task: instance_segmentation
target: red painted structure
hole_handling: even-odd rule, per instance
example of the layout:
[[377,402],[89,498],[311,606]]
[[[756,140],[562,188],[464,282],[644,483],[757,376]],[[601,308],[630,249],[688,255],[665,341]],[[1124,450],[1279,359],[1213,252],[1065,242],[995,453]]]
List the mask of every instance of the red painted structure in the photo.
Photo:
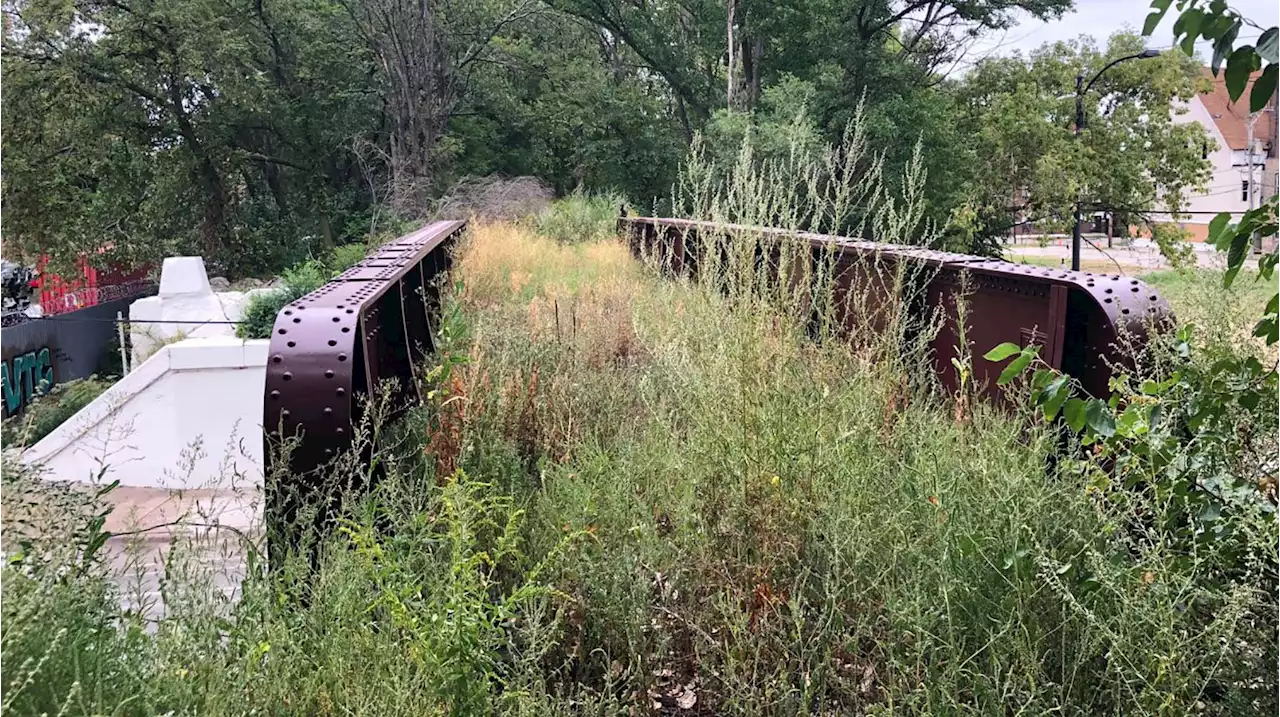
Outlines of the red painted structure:
[[94,268],[83,255],[76,263],[74,273],[67,275],[54,274],[46,271],[50,259],[46,255],[37,262],[37,277],[31,284],[37,293],[42,316],[52,316],[143,293],[152,283],[148,277],[153,265],[147,264],[131,269],[112,266],[102,269]]

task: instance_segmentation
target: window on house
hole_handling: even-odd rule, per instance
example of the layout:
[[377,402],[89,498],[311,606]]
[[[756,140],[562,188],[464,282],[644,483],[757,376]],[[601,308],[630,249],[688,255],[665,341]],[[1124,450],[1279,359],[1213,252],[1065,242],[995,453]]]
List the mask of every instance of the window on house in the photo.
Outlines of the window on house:
[[1247,180],[1242,180],[1241,197],[1241,201],[1248,201],[1249,199],[1250,182]]

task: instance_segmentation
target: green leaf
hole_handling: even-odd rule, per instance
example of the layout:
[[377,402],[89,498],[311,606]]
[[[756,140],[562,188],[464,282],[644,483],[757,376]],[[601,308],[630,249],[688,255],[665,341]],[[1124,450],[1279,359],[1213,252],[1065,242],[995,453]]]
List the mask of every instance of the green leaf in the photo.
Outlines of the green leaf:
[[1233,51],[1227,60],[1227,67],[1225,75],[1225,81],[1231,101],[1235,102],[1244,93],[1250,74],[1257,68],[1258,56],[1253,47],[1246,45]]
[[1214,15],[1211,11],[1206,18],[1214,18],[1201,28],[1201,36],[1206,39],[1215,40],[1219,39],[1236,25],[1238,21],[1230,15]]
[[1044,405],[1044,409],[1045,415],[1048,420],[1053,420],[1060,410],[1070,394],[1069,377],[1065,374],[1060,376],[1052,382],[1046,387],[1045,391],[1048,397]]
[[997,380],[999,385],[1005,385],[1027,368],[1035,357],[1035,353],[1025,351],[1007,365]]
[[1223,212],[1216,215],[1210,222],[1208,226],[1208,241],[1216,245],[1221,231],[1229,224],[1231,217],[1230,213]]
[[1131,404],[1120,416],[1116,423],[1116,429],[1121,435],[1131,437],[1138,435],[1145,429],[1143,411],[1139,405],[1135,404]]
[[1272,27],[1264,32],[1257,40],[1256,50],[1262,59],[1270,63],[1276,63],[1278,60],[1277,56],[1278,42],[1280,38],[1280,28]]
[[1248,233],[1239,229],[1232,239],[1228,254],[1228,268],[1224,274],[1223,283],[1224,287],[1230,287],[1243,264],[1251,238]]
[[1233,51],[1233,44],[1238,34],[1241,24],[1237,19],[1218,39],[1214,44],[1214,52],[1211,64],[1211,71],[1214,77],[1217,77],[1222,64],[1227,55]]
[[1115,425],[1114,418],[1106,403],[1097,399],[1092,399],[1087,404],[1085,411],[1085,422],[1094,433],[1105,438],[1115,435]]
[[1195,43],[1199,36],[1201,27],[1205,17],[1202,11],[1194,8],[1184,12],[1182,17],[1183,21],[1183,29],[1186,33],[1186,37],[1181,41],[1181,48],[1185,54],[1189,56],[1194,54],[1194,49]]
[[1277,84],[1277,64],[1269,64],[1255,82],[1250,94],[1250,111],[1256,113],[1264,109],[1270,101],[1276,90]]
[[1276,344],[1280,339],[1280,322],[1275,315],[1269,315],[1259,320],[1255,325],[1252,334],[1257,337],[1263,338],[1268,346]]
[[1067,424],[1073,432],[1078,433],[1084,428],[1086,421],[1085,413],[1086,403],[1083,399],[1073,397],[1067,400],[1063,408],[1063,417]]
[[1011,342],[1005,342],[988,351],[984,356],[985,360],[996,362],[1002,361],[1021,351],[1021,347]]
[[1148,15],[1144,24],[1142,36],[1150,36],[1162,20],[1168,9],[1168,5],[1166,2],[1165,7],[1154,10]]

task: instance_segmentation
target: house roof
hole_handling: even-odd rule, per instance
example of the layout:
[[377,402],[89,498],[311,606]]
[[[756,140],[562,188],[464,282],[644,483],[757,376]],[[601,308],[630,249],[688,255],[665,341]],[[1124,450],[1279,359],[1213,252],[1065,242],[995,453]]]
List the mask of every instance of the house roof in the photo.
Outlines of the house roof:
[[[1249,127],[1249,113],[1248,98],[1254,82],[1262,73],[1259,71],[1251,74],[1246,89],[1237,102],[1232,103],[1225,83],[1225,71],[1220,71],[1218,76],[1214,77],[1209,68],[1202,68],[1202,72],[1212,83],[1212,90],[1199,96],[1200,100],[1210,114],[1228,146],[1233,150],[1246,150]],[[1265,146],[1274,141],[1274,123],[1269,117],[1262,115],[1255,121],[1253,129],[1255,138]]]

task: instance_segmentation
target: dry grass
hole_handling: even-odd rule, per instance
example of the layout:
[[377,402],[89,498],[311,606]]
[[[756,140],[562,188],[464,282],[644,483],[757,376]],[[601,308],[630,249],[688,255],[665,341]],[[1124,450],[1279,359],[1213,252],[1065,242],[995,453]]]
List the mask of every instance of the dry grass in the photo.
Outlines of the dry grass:
[[525,299],[539,298],[553,301],[576,296],[585,285],[594,288],[612,281],[633,282],[638,278],[638,267],[621,244],[615,241],[600,241],[569,245],[536,235],[514,224],[482,222],[473,224],[468,241],[459,256],[459,272],[465,283],[465,300],[483,305],[491,305],[513,294]]

